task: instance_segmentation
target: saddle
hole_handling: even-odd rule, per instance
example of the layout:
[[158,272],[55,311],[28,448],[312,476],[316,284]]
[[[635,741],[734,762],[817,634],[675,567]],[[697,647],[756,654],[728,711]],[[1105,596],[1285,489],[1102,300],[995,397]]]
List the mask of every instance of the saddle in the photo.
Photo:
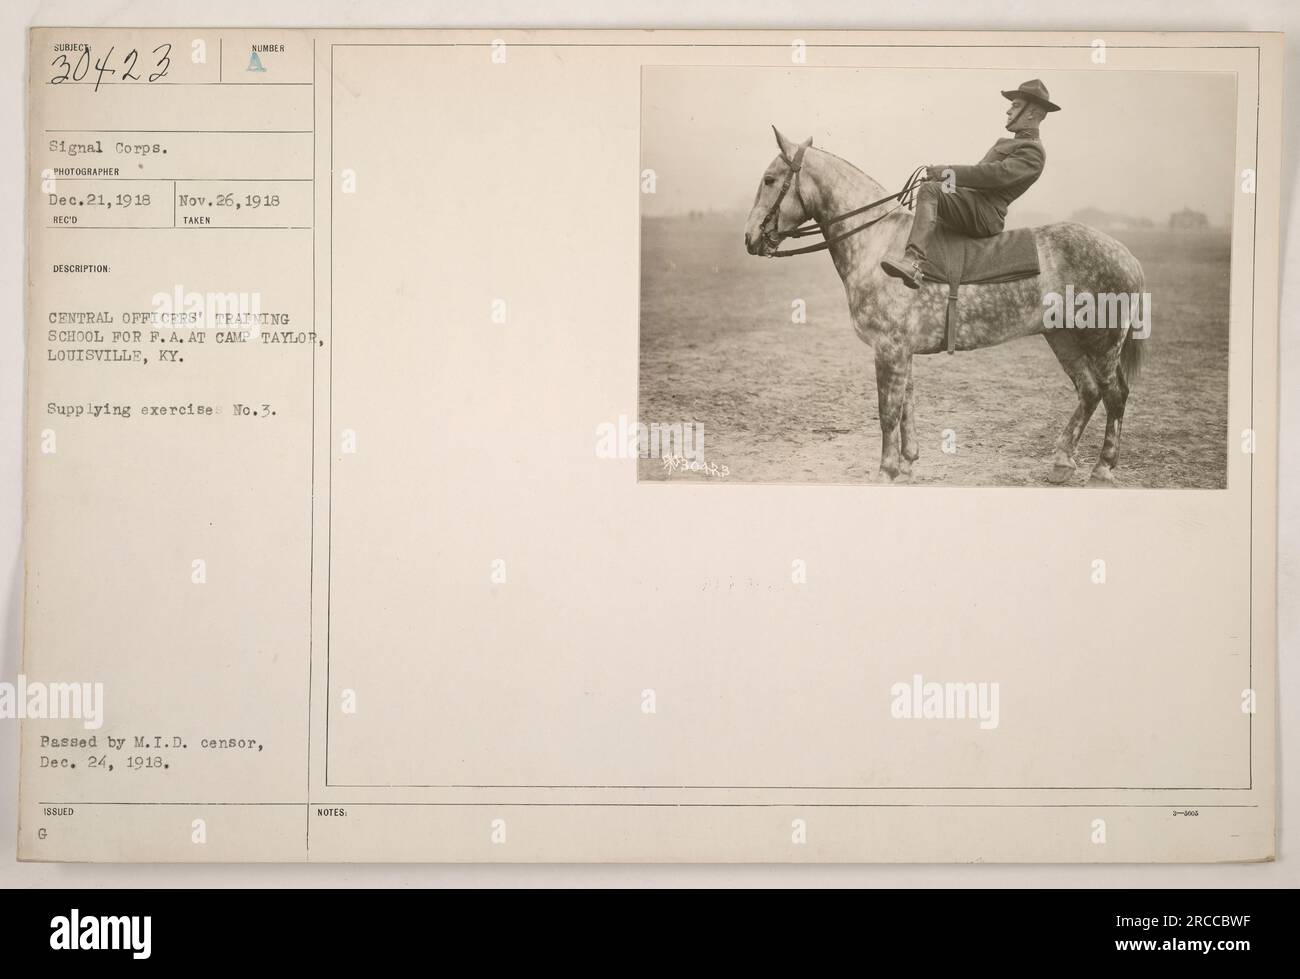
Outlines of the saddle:
[[935,229],[928,252],[929,256],[922,264],[922,272],[927,280],[945,282],[949,285],[945,327],[947,352],[951,355],[955,351],[956,315],[960,285],[982,285],[1011,282],[1040,275],[1040,264],[1032,229],[1027,228],[1007,231],[985,238],[971,238],[941,225]]

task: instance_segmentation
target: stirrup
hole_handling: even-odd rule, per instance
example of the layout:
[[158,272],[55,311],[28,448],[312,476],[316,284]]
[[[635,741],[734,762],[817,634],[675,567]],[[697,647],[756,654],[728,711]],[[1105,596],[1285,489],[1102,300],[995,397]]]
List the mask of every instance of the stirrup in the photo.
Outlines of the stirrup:
[[918,289],[924,281],[920,260],[909,260],[905,258],[902,262],[887,258],[881,262],[881,268],[889,276],[900,279],[910,289]]

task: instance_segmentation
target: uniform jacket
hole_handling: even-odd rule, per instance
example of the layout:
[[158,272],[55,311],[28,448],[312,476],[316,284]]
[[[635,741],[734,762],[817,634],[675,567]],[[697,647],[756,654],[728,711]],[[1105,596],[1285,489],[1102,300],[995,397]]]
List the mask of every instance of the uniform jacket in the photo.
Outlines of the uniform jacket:
[[1005,218],[1009,204],[1023,194],[1041,176],[1045,163],[1045,151],[1035,129],[1015,132],[1014,138],[1000,138],[977,165],[956,165],[942,169],[952,169],[957,190],[965,189],[978,191],[981,198],[995,209],[1000,220]]

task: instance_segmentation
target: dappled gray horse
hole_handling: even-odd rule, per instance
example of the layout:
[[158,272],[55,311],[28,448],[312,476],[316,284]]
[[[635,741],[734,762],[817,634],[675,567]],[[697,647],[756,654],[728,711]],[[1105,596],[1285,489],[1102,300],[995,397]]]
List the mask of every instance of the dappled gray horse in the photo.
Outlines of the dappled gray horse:
[[[836,222],[841,215],[888,196],[883,187],[845,160],[812,147],[812,139],[797,145],[776,132],[780,152],[764,172],[745,230],[745,245],[752,255],[772,255],[781,241],[809,220],[819,226],[844,287],[855,332],[874,352],[882,443],[879,481],[906,482],[919,455],[913,401],[912,356],[945,350],[946,284],[928,281],[918,290],[911,290],[885,275],[879,264],[886,255],[901,253],[911,227],[912,213],[891,197],[859,218]],[[1044,298],[1050,294],[1142,295],[1143,275],[1140,265],[1124,245],[1100,232],[1071,221],[1033,228],[1041,274],[1020,281],[963,287],[954,338],[955,349],[971,350],[1042,332],[1078,392],[1078,405],[1057,440],[1048,481],[1063,483],[1077,470],[1076,447],[1099,401],[1106,407],[1106,438],[1088,485],[1113,485],[1129,383],[1135,378],[1148,344],[1130,338],[1132,316],[1108,329],[1047,329]]]

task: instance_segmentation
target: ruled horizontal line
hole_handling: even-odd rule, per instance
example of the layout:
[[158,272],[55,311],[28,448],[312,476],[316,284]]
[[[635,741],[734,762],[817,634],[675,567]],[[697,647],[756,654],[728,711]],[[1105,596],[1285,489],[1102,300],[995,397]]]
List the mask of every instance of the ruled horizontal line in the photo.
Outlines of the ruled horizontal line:
[[503,784],[417,784],[403,783],[373,784],[328,782],[326,789],[410,789],[479,790],[483,789],[512,790],[695,790],[734,791],[1081,791],[1205,792],[1230,791],[1250,791],[1250,786],[968,786],[859,786],[825,785],[779,786],[761,785],[631,785],[621,784],[605,785],[589,784],[579,785]]
[[194,177],[190,178],[178,177],[115,177],[111,176],[97,177],[67,177],[57,176],[53,179],[60,181],[80,181],[101,180],[108,181],[117,180],[124,181],[179,182],[191,183],[196,182],[257,182],[261,183],[282,182],[311,182],[313,178],[299,178],[277,177],[255,178],[248,177],[234,178],[212,177]]
[[312,226],[238,226],[204,225],[144,226],[98,226],[76,225],[45,226],[45,230],[223,230],[312,230]]
[[173,87],[215,86],[255,86],[264,87],[287,86],[311,86],[313,82],[275,82],[265,81],[255,82],[251,81],[213,82],[179,82],[138,84],[86,81],[69,81],[62,82],[46,81],[45,85],[97,85],[102,89],[124,87],[129,87],[136,90],[155,90]]
[[[660,48],[768,49],[789,51],[789,42],[758,43],[696,42],[647,42],[635,41],[628,43],[588,42],[506,41],[507,47],[532,48],[564,47],[621,49]],[[1067,50],[1091,50],[1092,43],[1058,44],[911,44],[891,42],[869,44],[820,42],[814,40],[806,46],[811,49],[971,49],[1016,50],[1054,49]],[[331,47],[381,47],[490,48],[495,41],[465,42],[341,42],[331,42]],[[1107,49],[1169,51],[1230,50],[1260,50],[1260,45],[1131,45],[1108,42]],[[759,33],[779,33],[770,29],[755,29]],[[962,66],[941,66],[944,71]],[[829,67],[860,67],[856,66],[824,66]],[[745,65],[739,67],[770,67]],[[821,29],[829,33],[835,29]]]
[[312,130],[200,130],[178,129],[45,129],[45,133],[85,133],[98,134],[123,133],[210,134],[312,134]]
[[40,802],[39,806],[105,806],[128,805],[159,806],[301,806],[310,804],[305,802],[278,802],[272,801],[262,802],[181,802],[142,801],[60,801],[56,802]]
[[360,802],[316,800],[312,802],[230,802],[72,801],[37,803],[41,806],[174,806],[193,807],[216,806],[317,806],[322,808],[357,807],[534,807],[543,808],[567,807],[588,808],[946,808],[994,808],[1017,809],[1083,808],[1092,809],[1136,808],[1162,809],[1187,808],[1207,809],[1228,808],[1260,808],[1259,804],[1226,804],[1180,803],[1176,805],[1127,803],[1055,803],[1033,804],[991,803],[812,803],[790,802],[738,803],[682,803],[520,802],[485,801],[479,802]]

